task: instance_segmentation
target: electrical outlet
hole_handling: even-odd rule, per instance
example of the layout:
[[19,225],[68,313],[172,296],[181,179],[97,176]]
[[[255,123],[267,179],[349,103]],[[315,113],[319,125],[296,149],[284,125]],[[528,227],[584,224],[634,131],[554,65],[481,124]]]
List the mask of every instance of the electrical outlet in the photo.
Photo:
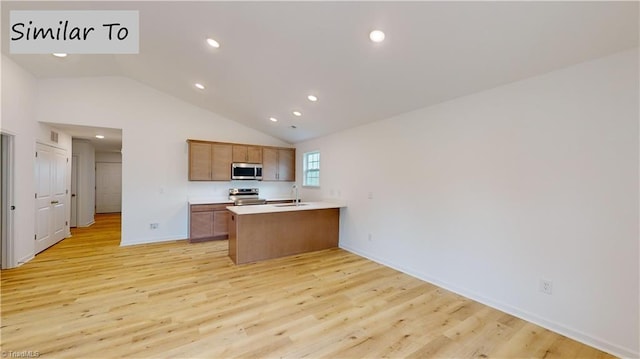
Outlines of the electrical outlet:
[[539,290],[544,293],[547,294],[551,295],[553,290],[553,283],[550,281],[541,279],[540,281]]
[[151,223],[150,225],[150,229],[157,229],[159,225],[158,223]]

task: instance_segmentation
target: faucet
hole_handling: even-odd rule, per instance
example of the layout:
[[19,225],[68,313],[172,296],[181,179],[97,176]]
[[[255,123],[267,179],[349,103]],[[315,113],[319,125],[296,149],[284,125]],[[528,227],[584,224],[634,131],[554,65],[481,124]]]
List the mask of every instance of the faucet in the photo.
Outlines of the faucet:
[[298,186],[295,184],[293,184],[292,189],[295,190],[295,205],[298,206],[299,206],[299,193]]

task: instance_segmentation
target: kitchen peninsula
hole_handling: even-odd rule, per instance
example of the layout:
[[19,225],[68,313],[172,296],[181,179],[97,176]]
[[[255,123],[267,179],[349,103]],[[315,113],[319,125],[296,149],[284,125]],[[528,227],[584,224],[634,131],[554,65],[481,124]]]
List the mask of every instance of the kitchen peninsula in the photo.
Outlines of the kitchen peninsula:
[[326,202],[307,202],[296,205],[292,203],[244,206],[228,206],[227,209],[232,213],[229,217],[229,257],[237,264],[241,264],[331,248],[338,246],[340,208],[345,205]]

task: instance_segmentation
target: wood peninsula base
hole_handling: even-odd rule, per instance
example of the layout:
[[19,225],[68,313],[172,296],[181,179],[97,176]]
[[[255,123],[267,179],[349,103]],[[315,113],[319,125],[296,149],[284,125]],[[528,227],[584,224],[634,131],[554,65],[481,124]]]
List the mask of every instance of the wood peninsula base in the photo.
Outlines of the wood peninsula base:
[[331,248],[338,247],[339,227],[339,208],[321,209],[265,213],[245,214],[229,213],[229,255],[235,264],[242,264]]

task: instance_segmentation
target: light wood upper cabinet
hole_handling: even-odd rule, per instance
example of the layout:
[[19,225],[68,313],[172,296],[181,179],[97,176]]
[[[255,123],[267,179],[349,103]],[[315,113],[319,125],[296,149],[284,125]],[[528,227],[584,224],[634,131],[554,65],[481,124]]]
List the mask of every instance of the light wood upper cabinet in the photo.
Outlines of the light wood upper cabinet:
[[278,149],[278,180],[283,181],[295,181],[295,149]]
[[295,181],[295,149],[283,148],[269,148],[265,147],[262,152],[263,176],[263,181]]
[[262,159],[262,148],[260,147],[248,147],[247,153],[247,158],[249,163],[261,163]]
[[263,165],[262,173],[263,181],[276,181],[278,173],[278,152],[276,148],[263,148],[262,167]]
[[218,181],[229,181],[231,177],[232,150],[232,146],[228,144],[214,143],[212,146],[212,173],[211,180]]
[[262,163],[262,148],[258,146],[237,145],[233,145],[233,162],[259,163]]
[[232,145],[230,144],[217,143],[193,141],[188,141],[189,145],[189,180],[194,181],[229,181],[231,177]]
[[211,180],[212,168],[212,145],[209,143],[189,142],[189,180],[194,181]]
[[229,143],[194,140],[187,140],[189,151],[189,181],[231,181],[231,166],[233,162],[259,163],[263,164],[263,181],[295,181],[295,148],[266,147]]

